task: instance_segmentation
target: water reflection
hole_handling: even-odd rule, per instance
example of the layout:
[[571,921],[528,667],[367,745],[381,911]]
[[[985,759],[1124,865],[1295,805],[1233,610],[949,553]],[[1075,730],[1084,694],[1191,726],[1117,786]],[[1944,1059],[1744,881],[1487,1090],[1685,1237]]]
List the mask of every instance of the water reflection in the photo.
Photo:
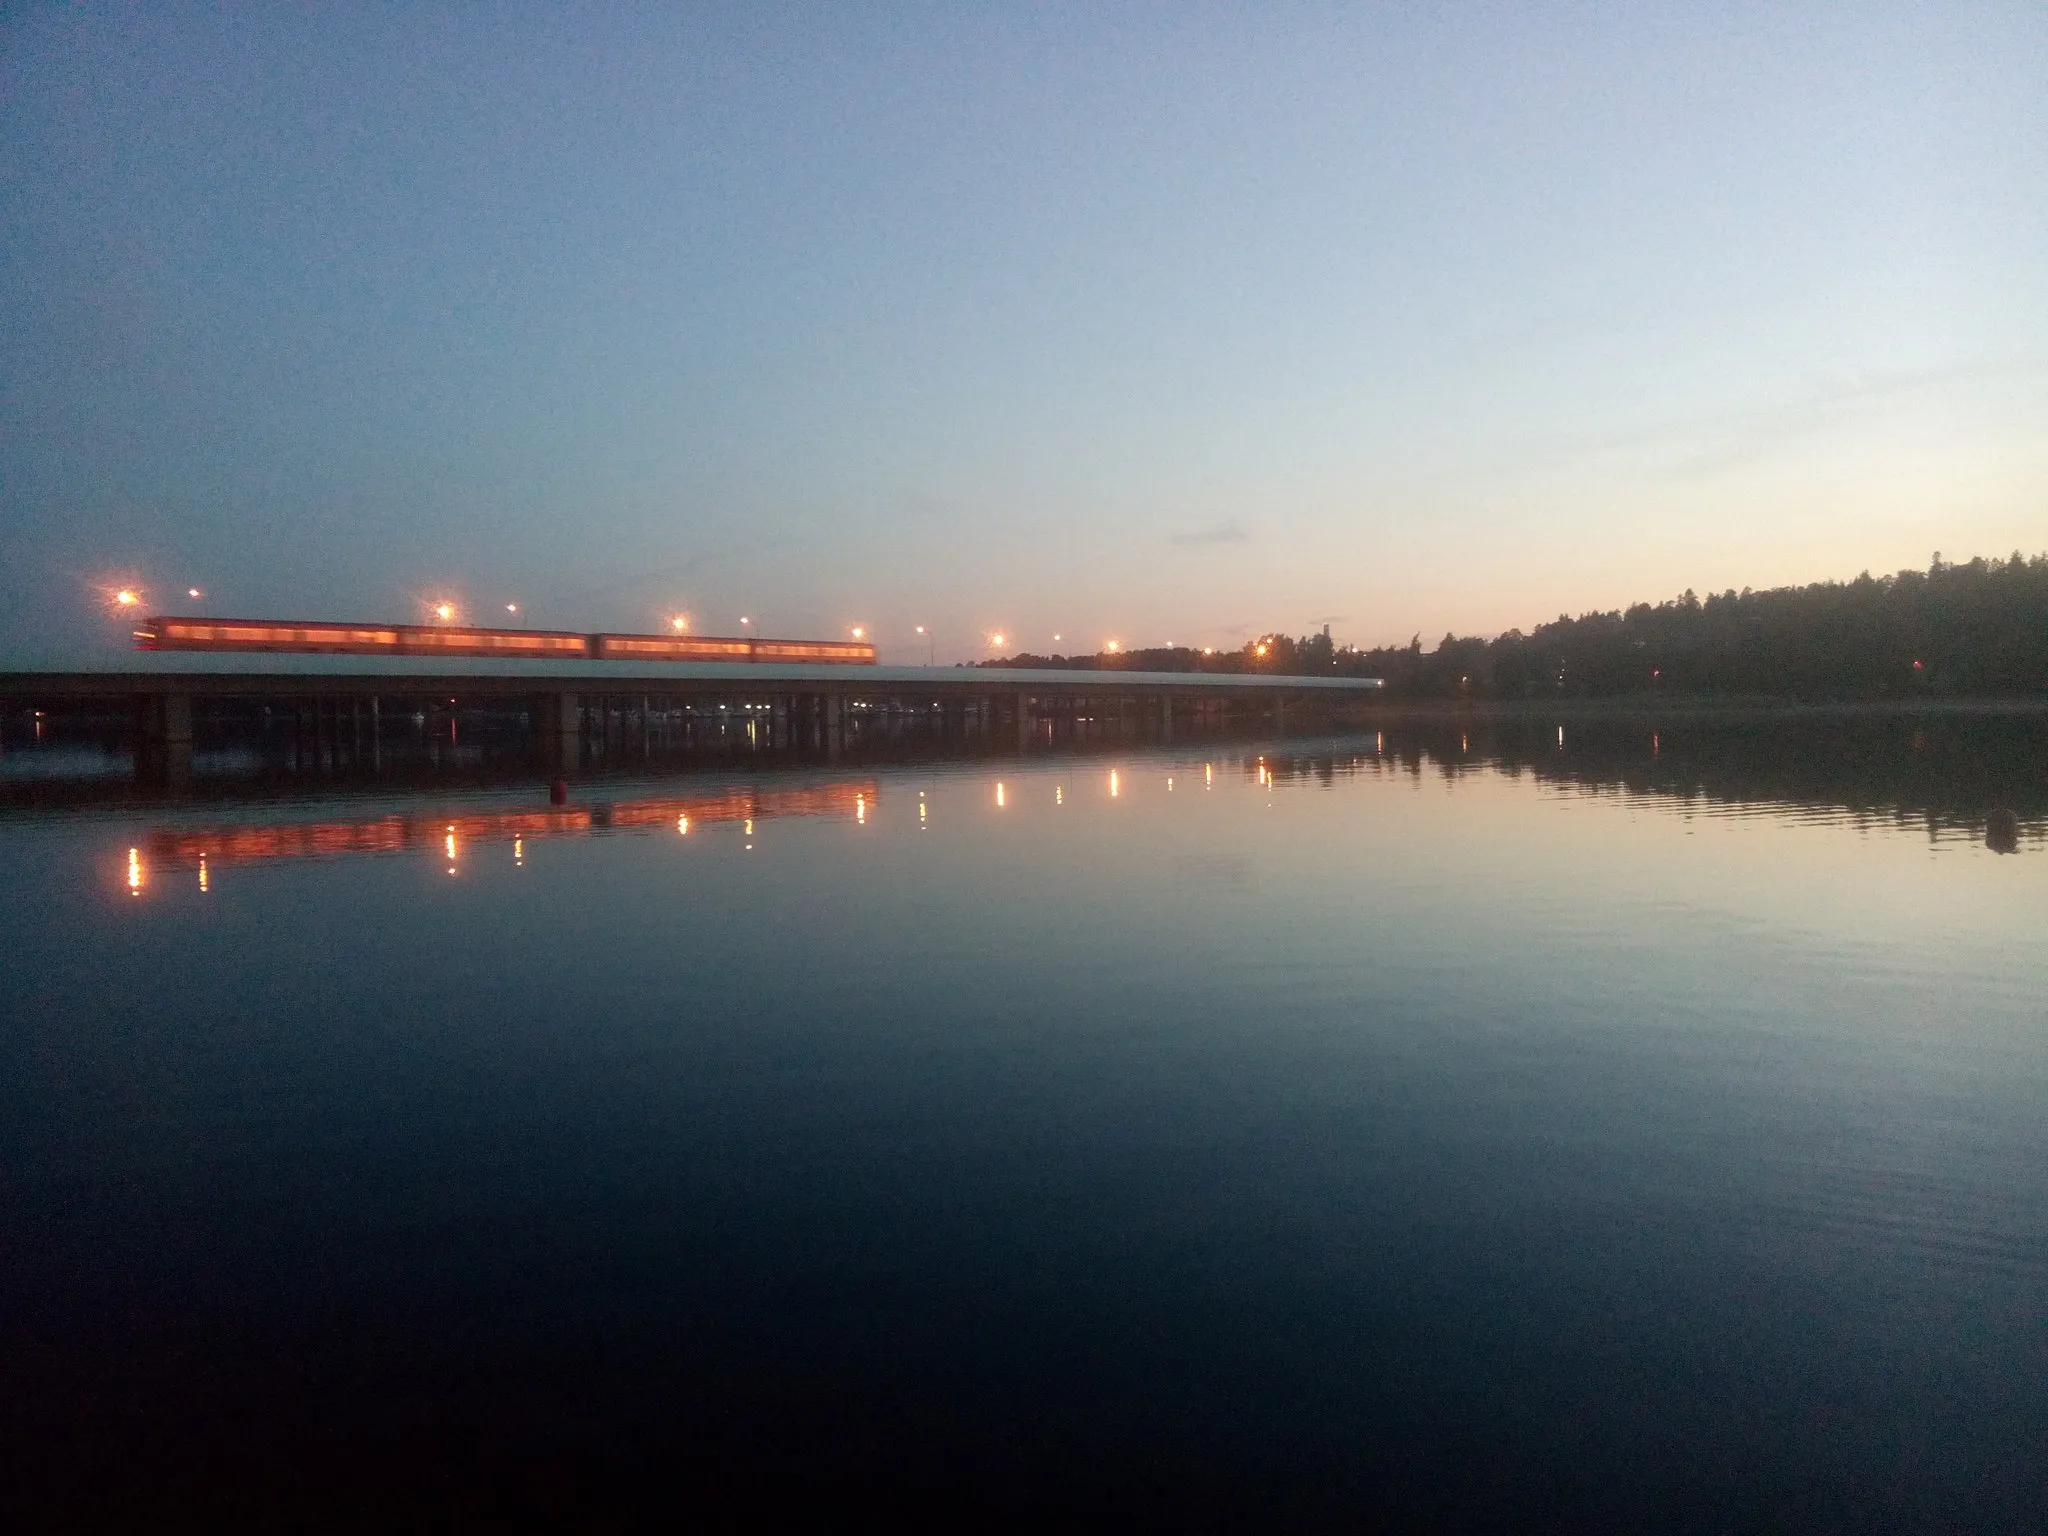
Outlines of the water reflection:
[[738,821],[751,837],[755,822],[787,817],[851,817],[864,822],[868,805],[880,798],[880,782],[871,777],[798,787],[740,785],[688,796],[668,795],[545,809],[394,813],[364,818],[160,828],[147,832],[141,845],[128,849],[127,888],[140,895],[152,871],[198,871],[201,890],[207,890],[211,865],[243,865],[277,860],[403,853],[437,849],[454,874],[469,844],[512,842],[515,863],[524,863],[527,840],[673,828],[678,835],[688,835],[692,825]]
[[2042,743],[2037,727],[1595,724],[1446,722],[1349,735],[1064,758],[1038,753],[692,780],[580,781],[561,807],[531,774],[491,799],[143,802],[0,816],[0,914],[14,986],[1,1006],[0,1340],[23,1434],[70,1480],[282,1487],[417,1458],[424,1486],[581,1489],[649,1465],[675,1498],[802,1475],[836,1490],[876,1471],[874,1424],[930,1456],[887,1488],[1044,1486],[1083,1464],[1171,1523],[1314,1528],[1480,1485],[1442,1528],[1669,1529],[1676,1500],[1709,1502],[1699,1529],[1772,1529],[1792,1487],[1806,1528],[1877,1528],[1915,1490],[1956,1529],[2030,1529],[2047,1395],[2048,1213]]
[[[1920,827],[1934,842],[1976,842],[1998,854],[2048,843],[2048,758],[2038,726],[2006,724],[1957,742],[1917,727],[1890,740],[1864,732],[1681,730],[1578,730],[1561,754],[1555,730],[1454,727],[1332,738],[1201,760],[1202,786],[1213,791],[1219,764],[1264,794],[1362,777],[1419,781],[1426,773],[1451,784],[1483,775],[1707,815],[1769,816]],[[786,817],[847,818],[864,827],[881,795],[882,778],[872,774],[820,784],[779,785],[770,779],[684,794],[646,795],[562,806],[420,811],[284,822],[269,819],[150,829],[126,853],[119,880],[131,895],[142,896],[155,872],[196,872],[200,891],[211,890],[213,868],[278,860],[435,851],[453,876],[471,845],[511,842],[515,867],[524,865],[527,840],[663,829],[685,838],[695,826],[737,822],[751,851],[757,822]],[[1128,764],[1107,771],[1107,799],[1122,800],[1133,787]],[[1016,796],[1008,777],[991,784],[994,808],[1007,810]],[[1194,861],[1184,867],[1196,879],[1216,879],[1220,868]],[[932,825],[925,791],[918,791],[918,826]],[[1064,784],[1053,774],[1051,805],[1064,807]],[[1170,756],[1161,778],[1169,794],[1176,784]],[[1232,865],[1226,878],[1241,882],[1244,870]]]
[[1755,815],[1916,825],[1933,840],[1970,839],[2002,853],[2041,843],[2048,825],[2048,720],[2040,716],[1949,720],[1935,727],[1894,718],[1818,719],[1763,715],[1673,726],[1580,722],[1570,731],[1537,723],[1430,724],[1276,748],[1240,760],[1240,772],[1260,786],[1331,782],[1345,776],[1436,776],[1449,783],[1477,773],[1529,778],[1542,786],[1678,806],[1706,815]]

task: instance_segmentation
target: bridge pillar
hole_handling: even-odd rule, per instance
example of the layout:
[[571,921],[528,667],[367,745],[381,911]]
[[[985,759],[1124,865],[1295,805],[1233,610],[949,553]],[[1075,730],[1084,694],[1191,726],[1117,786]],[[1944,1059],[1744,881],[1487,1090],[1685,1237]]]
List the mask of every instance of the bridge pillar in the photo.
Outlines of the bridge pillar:
[[183,693],[137,695],[135,702],[135,776],[140,783],[179,784],[190,777],[193,736],[191,697]]
[[1161,741],[1170,745],[1173,739],[1173,701],[1171,693],[1162,693],[1159,697],[1159,706]]
[[1014,696],[1016,746],[1020,752],[1030,745],[1032,720],[1028,697],[1020,691]]
[[844,729],[842,700],[838,692],[829,692],[823,697],[825,748],[828,759],[836,759],[842,750]]
[[[579,768],[581,755],[581,698],[573,693],[543,693],[535,697],[533,704],[536,739],[544,765],[563,773]],[[376,705],[372,701],[373,730]]]

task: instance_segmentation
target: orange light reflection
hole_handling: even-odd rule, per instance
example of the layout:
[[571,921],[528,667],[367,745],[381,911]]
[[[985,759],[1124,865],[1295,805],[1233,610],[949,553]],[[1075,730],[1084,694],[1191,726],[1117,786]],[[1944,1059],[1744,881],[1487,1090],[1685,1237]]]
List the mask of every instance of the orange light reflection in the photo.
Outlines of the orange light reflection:
[[452,862],[463,843],[512,841],[515,859],[522,859],[526,839],[587,836],[605,831],[687,829],[689,822],[744,822],[750,834],[753,821],[795,816],[856,816],[864,820],[868,800],[880,792],[875,780],[861,780],[799,788],[760,790],[743,787],[697,796],[653,798],[586,807],[476,812],[454,817],[394,814],[355,822],[287,823],[221,827],[166,829],[150,833],[142,846],[128,851],[127,885],[139,893],[151,864],[180,869],[362,854],[392,854],[433,849]]

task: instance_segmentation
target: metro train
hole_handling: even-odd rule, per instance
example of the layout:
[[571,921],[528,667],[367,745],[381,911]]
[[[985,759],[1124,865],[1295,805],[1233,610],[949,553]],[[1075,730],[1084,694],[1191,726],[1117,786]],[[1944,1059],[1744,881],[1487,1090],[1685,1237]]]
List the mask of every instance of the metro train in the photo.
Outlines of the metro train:
[[877,654],[872,643],[649,634],[578,633],[535,630],[507,630],[444,626],[384,625],[157,616],[133,632],[139,650],[528,658],[553,660],[676,661],[680,662],[876,664]]

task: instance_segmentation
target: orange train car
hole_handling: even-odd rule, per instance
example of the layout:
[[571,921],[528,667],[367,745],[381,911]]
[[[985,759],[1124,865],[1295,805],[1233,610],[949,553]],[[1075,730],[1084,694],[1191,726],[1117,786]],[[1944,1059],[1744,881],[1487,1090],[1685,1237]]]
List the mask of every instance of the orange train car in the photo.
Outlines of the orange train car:
[[463,657],[515,657],[564,660],[648,660],[872,665],[877,661],[875,647],[864,642],[800,641],[729,637],[570,633],[553,631],[158,616],[134,631],[138,650],[291,654],[352,654]]
[[874,645],[865,642],[803,641],[704,636],[619,634],[601,633],[590,636],[592,657],[602,660],[659,660],[775,663],[814,663],[872,665],[878,660]]

